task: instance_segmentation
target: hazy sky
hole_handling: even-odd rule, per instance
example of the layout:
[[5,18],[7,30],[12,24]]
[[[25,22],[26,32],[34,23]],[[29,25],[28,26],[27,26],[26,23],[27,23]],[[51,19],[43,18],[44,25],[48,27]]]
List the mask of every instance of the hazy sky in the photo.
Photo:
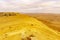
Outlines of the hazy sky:
[[43,12],[43,13],[47,12],[52,13],[50,12],[55,13],[60,13],[60,0],[0,0],[0,11],[9,11],[22,12],[36,12],[40,13]]

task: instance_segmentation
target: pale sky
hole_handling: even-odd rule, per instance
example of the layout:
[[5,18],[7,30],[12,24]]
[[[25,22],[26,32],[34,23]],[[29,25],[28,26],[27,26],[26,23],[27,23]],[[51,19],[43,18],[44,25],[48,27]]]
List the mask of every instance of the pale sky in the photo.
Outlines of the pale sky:
[[27,13],[25,12],[30,13],[28,12],[34,13],[38,12],[39,13],[47,13],[45,12],[50,13],[60,13],[60,0],[0,0],[0,12],[5,11],[5,12],[9,11],[7,12],[11,11],[20,12],[24,12]]

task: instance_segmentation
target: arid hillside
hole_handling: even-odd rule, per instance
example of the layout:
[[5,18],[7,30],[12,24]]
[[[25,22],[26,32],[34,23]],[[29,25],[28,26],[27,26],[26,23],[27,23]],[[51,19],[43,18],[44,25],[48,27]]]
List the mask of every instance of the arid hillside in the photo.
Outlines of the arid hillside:
[[51,28],[53,28],[55,30],[60,31],[60,14],[45,14],[47,13],[41,14],[36,14],[38,13],[34,14],[26,14],[28,15],[38,19],[40,21],[41,21],[47,25]]

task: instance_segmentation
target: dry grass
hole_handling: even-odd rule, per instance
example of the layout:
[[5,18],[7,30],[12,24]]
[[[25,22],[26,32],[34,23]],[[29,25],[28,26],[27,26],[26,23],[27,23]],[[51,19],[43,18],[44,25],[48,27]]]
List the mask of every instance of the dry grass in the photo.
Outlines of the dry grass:
[[55,30],[60,31],[60,14],[26,14],[28,15],[36,18],[44,23],[49,26],[49,27],[54,29]]

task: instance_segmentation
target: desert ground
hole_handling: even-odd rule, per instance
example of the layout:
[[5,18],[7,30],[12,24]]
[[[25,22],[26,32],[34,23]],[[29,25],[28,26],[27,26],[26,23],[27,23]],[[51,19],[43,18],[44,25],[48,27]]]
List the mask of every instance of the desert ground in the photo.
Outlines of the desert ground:
[[48,13],[50,14],[46,13],[37,13],[39,14],[35,13],[36,14],[28,13],[30,14],[26,14],[33,17],[39,20],[40,21],[41,21],[48,26],[53,29],[60,32],[60,14],[56,14]]

